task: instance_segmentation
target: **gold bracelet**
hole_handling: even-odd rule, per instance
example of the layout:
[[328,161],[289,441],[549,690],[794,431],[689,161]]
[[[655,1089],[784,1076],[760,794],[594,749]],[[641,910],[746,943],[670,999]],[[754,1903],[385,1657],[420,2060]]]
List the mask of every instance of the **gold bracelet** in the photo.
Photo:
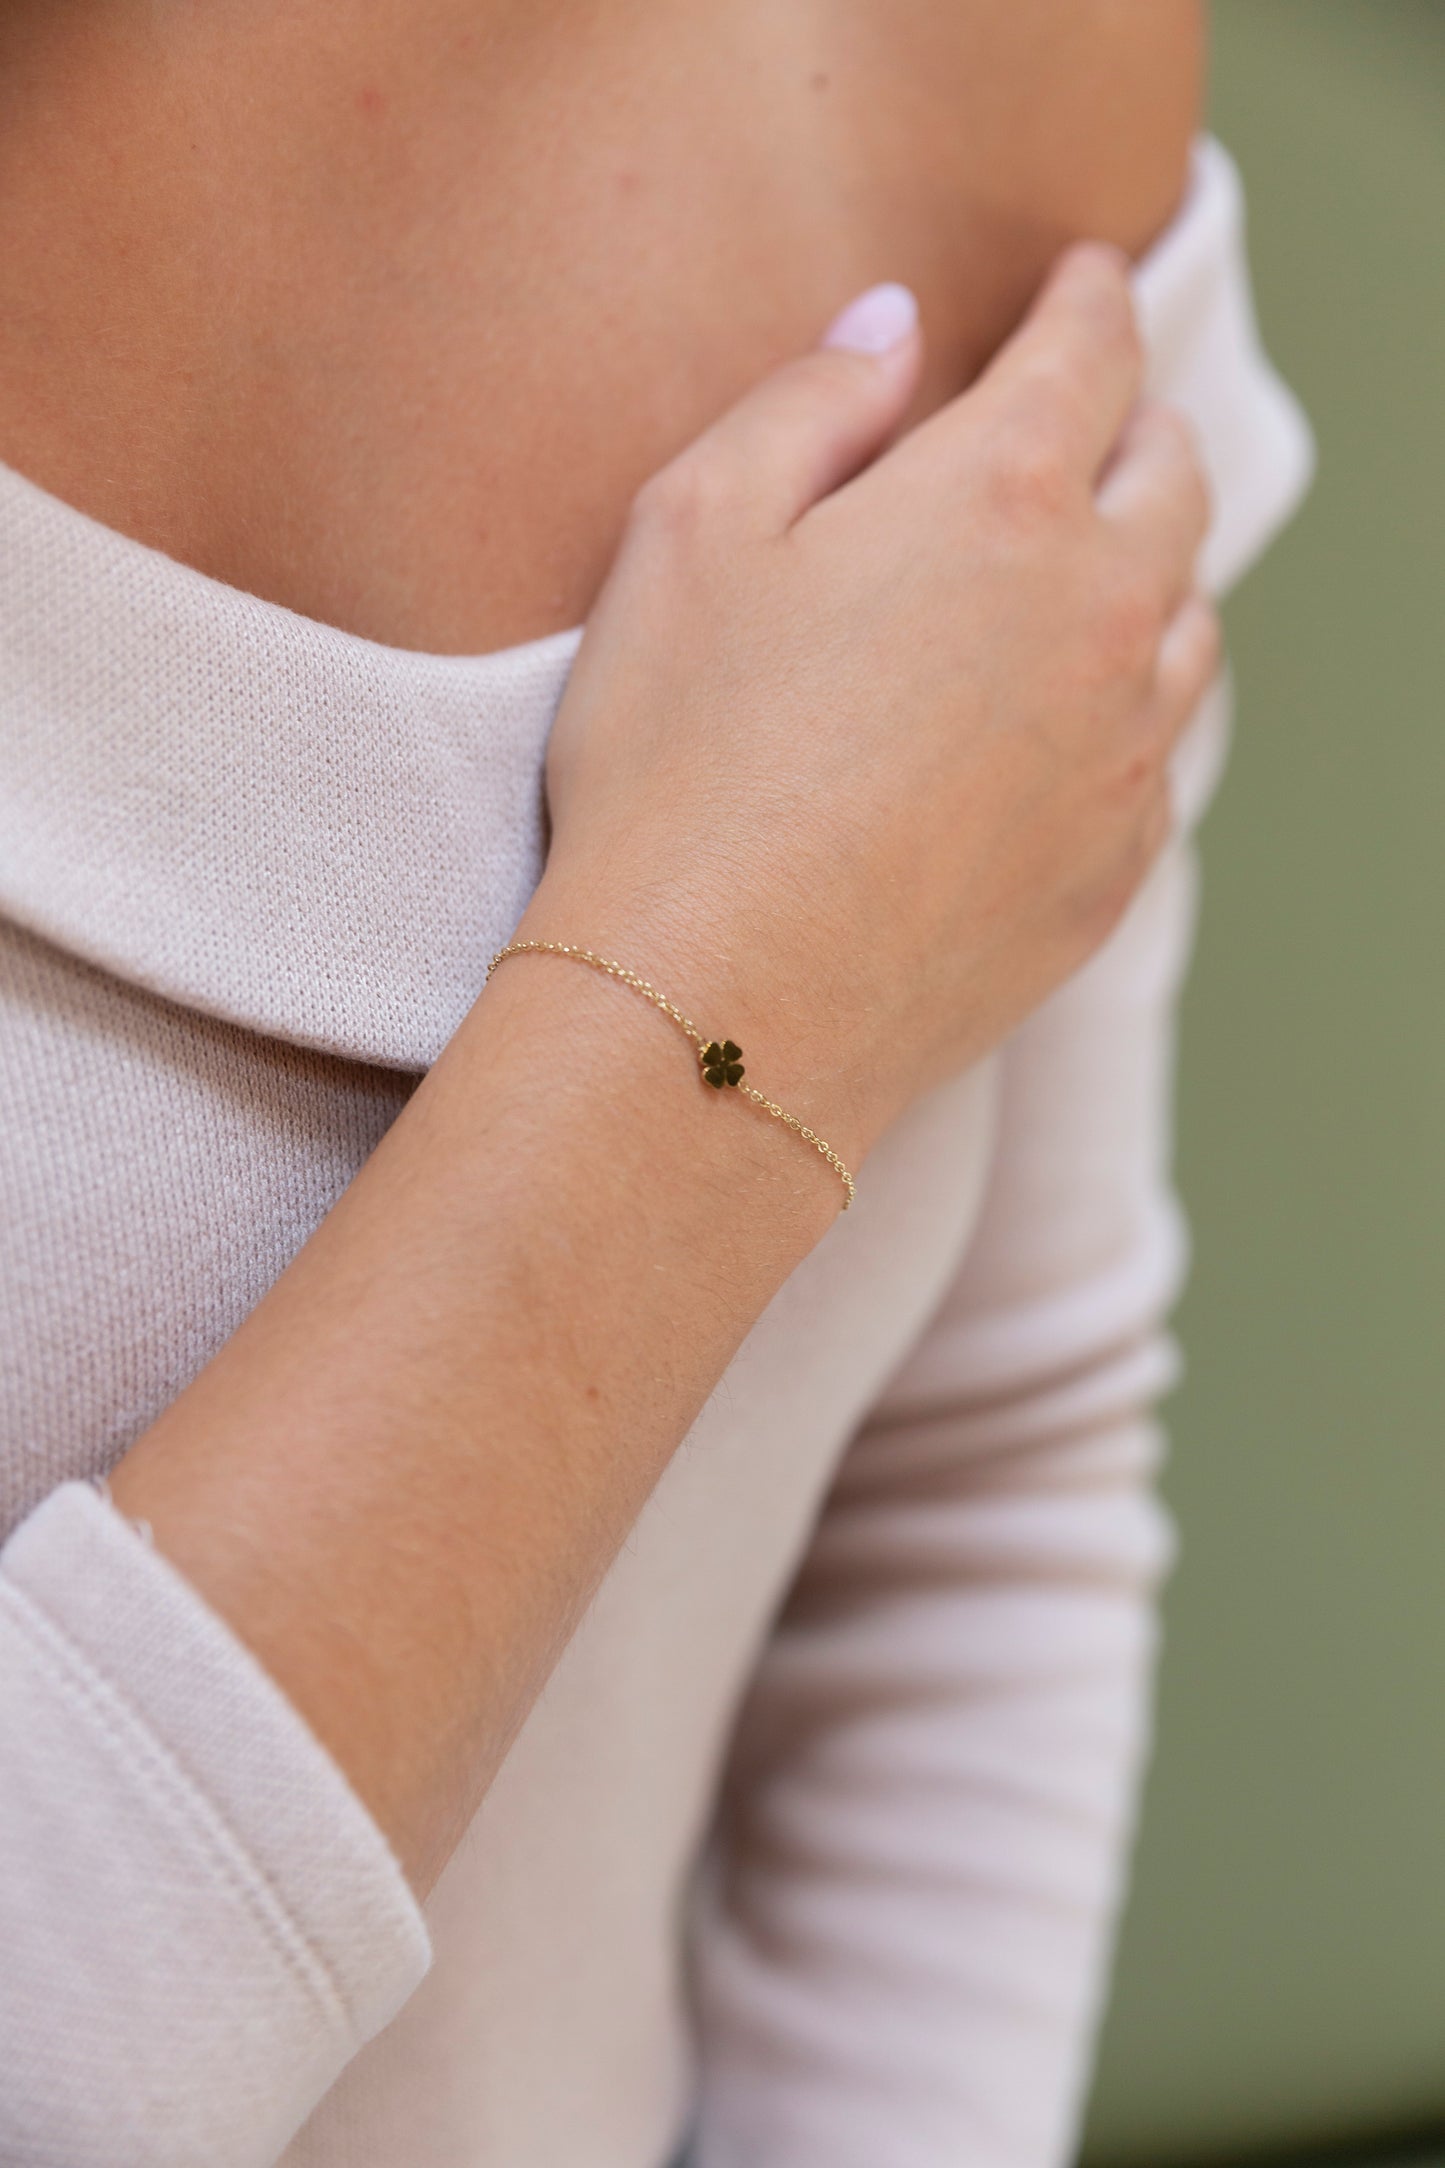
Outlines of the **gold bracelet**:
[[841,1209],[846,1211],[856,1195],[854,1179],[837,1154],[817,1133],[744,1080],[741,1048],[729,1039],[708,1041],[693,1023],[651,984],[623,966],[583,948],[545,941],[527,940],[509,944],[494,955],[487,968],[486,981],[506,957],[531,952],[568,956],[626,984],[669,1018],[689,1038],[697,1053],[702,1081],[716,1090],[734,1088],[816,1149],[841,1180],[845,1193]]

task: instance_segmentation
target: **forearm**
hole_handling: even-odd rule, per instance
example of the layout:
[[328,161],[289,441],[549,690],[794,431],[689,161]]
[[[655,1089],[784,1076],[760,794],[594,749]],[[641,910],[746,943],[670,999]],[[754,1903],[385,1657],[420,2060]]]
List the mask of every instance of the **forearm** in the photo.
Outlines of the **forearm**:
[[[350,1777],[420,1887],[433,1879],[642,1502],[756,1316],[838,1211],[836,1178],[755,1107],[699,1089],[681,1034],[631,992],[571,962],[534,956],[504,966],[336,1208],[238,1332],[116,1468],[112,1492],[264,1662]],[[688,983],[670,987],[639,926],[628,956],[677,995],[727,1003],[718,1027],[739,1031],[738,1003],[723,972],[677,962]],[[579,940],[554,914],[521,930]]]
[[[1215,658],[1213,620],[1187,596],[1206,500],[1182,431],[1147,410],[1116,440],[1137,393],[1140,358],[1118,258],[1096,249],[1070,258],[979,387],[868,463],[900,421],[922,354],[910,297],[895,288],[867,295],[819,351],[775,372],[647,485],[580,647],[547,748],[553,859],[519,931],[614,953],[748,1053],[752,1080],[827,1137],[849,1166],[918,1092],[976,1060],[1100,941],[1163,838],[1166,753]],[[651,1484],[753,1322],[839,1209],[836,1177],[758,1108],[701,1087],[686,1040],[631,992],[557,958],[508,962],[336,1209],[227,1346],[121,1463],[114,1495],[251,1646],[348,1774],[420,1884],[434,1875]]]

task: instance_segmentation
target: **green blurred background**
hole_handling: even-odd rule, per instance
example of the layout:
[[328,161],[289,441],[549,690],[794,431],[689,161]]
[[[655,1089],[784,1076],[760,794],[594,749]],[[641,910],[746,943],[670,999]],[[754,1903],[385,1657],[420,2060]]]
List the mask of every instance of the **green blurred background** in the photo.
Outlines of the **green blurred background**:
[[1384,2159],[1393,2136],[1440,2133],[1419,2157],[1445,2162],[1445,965],[1445,0],[1217,0],[1213,122],[1245,172],[1261,313],[1269,347],[1308,408],[1320,439],[1321,473],[1305,513],[1231,606],[1229,625],[1241,700],[1234,760],[1206,831],[1204,932],[1185,1019],[1179,1166],[1197,1240],[1194,1278],[1180,1318],[1190,1376],[1172,1408],[1168,1492],[1184,1541],[1169,1601],[1157,1748],[1089,2136],[1094,2168],[1261,2158],[1335,2146],[1343,2159]]

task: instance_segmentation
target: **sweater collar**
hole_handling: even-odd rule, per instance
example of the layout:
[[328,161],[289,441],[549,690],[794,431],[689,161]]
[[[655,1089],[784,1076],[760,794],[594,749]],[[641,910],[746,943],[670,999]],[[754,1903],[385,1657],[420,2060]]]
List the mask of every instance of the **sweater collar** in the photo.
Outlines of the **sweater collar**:
[[[378,1064],[418,1070],[435,1058],[478,994],[488,956],[509,937],[540,874],[544,846],[542,768],[547,735],[581,634],[576,630],[480,657],[439,657],[374,645],[224,586],[94,522],[11,472],[0,468],[0,911],[94,964],[169,999],[285,1040]],[[1202,565],[1209,586],[1228,585],[1288,513],[1309,472],[1309,431],[1258,345],[1243,255],[1241,189],[1227,154],[1204,141],[1179,215],[1140,265],[1135,286],[1150,359],[1150,389],[1191,413],[1214,481],[1216,515]]]
[[434,1059],[478,993],[488,957],[511,933],[539,876],[543,852],[542,762],[547,734],[580,634],[574,631],[479,657],[443,657],[390,648],[327,627],[219,583],[93,521],[5,468],[0,472],[0,910],[91,963],[164,997],[266,1034],[341,1055],[412,1070]]

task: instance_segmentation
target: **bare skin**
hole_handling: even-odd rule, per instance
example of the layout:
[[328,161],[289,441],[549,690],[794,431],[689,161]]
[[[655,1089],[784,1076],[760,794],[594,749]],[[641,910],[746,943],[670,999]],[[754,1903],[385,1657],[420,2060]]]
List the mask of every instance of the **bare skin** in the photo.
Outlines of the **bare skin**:
[[[1206,504],[1184,426],[1156,408],[1129,420],[1141,366],[1120,258],[1094,248],[1067,265],[1023,333],[980,383],[885,452],[922,361],[916,334],[884,357],[822,352],[775,373],[641,491],[575,666],[548,751],[554,846],[519,936],[576,941],[639,962],[695,1016],[725,1019],[772,1087],[856,1166],[910,1098],[987,1050],[1105,937],[1168,831],[1165,759],[1217,661],[1212,614],[1188,592]],[[352,1777],[420,1888],[438,1871],[647,1493],[752,1323],[839,1208],[836,1178],[780,1130],[689,1080],[674,1033],[625,990],[554,958],[504,964],[368,1164],[246,1323],[119,1464],[114,1494],[251,1645]],[[699,1226],[736,1229],[722,1271]],[[604,1066],[627,1075],[621,1094],[593,1088]]]
[[[1090,227],[1136,249],[1174,207],[1194,108],[1194,10],[1165,0],[1062,6],[523,6],[51,3],[11,7],[0,30],[0,454],[82,508],[221,577],[375,638],[438,649],[487,648],[591,616],[547,761],[554,847],[521,935],[592,942],[640,964],[693,1014],[734,1030],[767,1082],[857,1165],[911,1097],[988,1050],[1107,935],[1167,833],[1166,757],[1216,662],[1214,622],[1189,591],[1206,505],[1186,436],[1166,415],[1135,412],[1141,364],[1118,255],[1083,251],[977,388],[941,405],[997,341],[1062,238]],[[649,1489],[753,1322],[838,1209],[835,1178],[780,1131],[689,1081],[674,1034],[627,993],[548,958],[499,972],[360,1175],[248,1321],[118,1465],[114,1493],[267,1664],[369,1803],[419,1889],[433,1880]],[[848,293],[882,275],[917,285],[929,327],[881,356],[802,352]],[[587,1048],[629,1064],[629,1094],[595,1093]],[[695,1230],[737,1228],[725,1274]]]
[[451,651],[483,650],[580,622],[600,586],[635,488],[768,369],[802,348],[850,294],[881,278],[903,279],[920,293],[929,353],[910,419],[960,388],[996,347],[1064,242],[1090,234],[1137,252],[1175,208],[1197,113],[1201,40],[1197,0],[559,0],[207,0],[10,0],[0,33],[0,457],[95,516],[221,578],[318,618],[393,644]]

